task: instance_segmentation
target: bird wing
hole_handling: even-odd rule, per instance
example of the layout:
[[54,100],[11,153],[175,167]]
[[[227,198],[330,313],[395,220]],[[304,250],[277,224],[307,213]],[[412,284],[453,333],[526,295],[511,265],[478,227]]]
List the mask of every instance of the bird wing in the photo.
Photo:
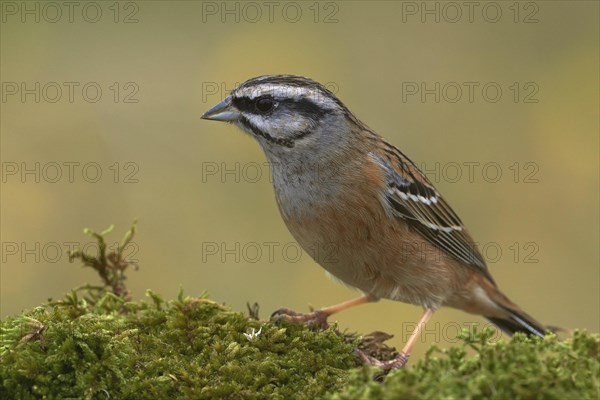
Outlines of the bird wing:
[[493,283],[494,282],[487,269],[486,263],[459,217],[437,191],[433,185],[411,160],[395,147],[384,141],[380,151],[369,153],[370,157],[384,170],[387,181],[387,190],[384,197],[385,206],[392,210],[393,215],[406,221],[408,225],[424,236],[427,240],[457,260],[483,274]]

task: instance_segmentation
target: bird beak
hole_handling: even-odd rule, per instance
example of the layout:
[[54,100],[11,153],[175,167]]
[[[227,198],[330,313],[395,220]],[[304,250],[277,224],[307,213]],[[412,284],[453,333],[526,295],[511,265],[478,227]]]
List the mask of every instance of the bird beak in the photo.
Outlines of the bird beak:
[[240,115],[239,111],[232,105],[232,101],[231,96],[227,96],[224,100],[219,103],[206,112],[200,117],[203,119],[230,122],[235,121],[239,119]]

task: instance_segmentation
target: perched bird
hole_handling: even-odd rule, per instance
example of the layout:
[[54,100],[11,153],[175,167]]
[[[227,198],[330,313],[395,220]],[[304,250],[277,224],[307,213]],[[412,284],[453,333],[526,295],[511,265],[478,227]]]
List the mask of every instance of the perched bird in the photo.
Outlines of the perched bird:
[[253,78],[238,86],[225,99],[205,113],[201,118],[232,123],[253,136],[264,150],[271,167],[276,198],[282,218],[295,239],[329,273],[347,285],[360,290],[364,296],[303,315],[283,308],[277,312],[294,321],[325,322],[330,315],[359,304],[385,299],[395,300],[424,307],[424,314],[398,357],[383,363],[361,354],[363,360],[387,369],[404,366],[423,327],[438,308],[448,306],[484,316],[508,334],[519,332],[543,336],[547,329],[508,299],[498,288],[473,240],[460,219],[428,179],[407,156],[363,123],[326,87],[308,78],[290,75],[273,75]]

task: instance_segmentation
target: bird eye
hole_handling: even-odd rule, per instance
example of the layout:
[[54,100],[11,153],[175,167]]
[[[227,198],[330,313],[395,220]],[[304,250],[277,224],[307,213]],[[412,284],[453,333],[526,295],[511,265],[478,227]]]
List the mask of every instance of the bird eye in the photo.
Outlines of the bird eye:
[[262,113],[266,113],[271,111],[274,108],[275,104],[273,98],[269,97],[263,97],[256,100],[255,106],[258,111]]

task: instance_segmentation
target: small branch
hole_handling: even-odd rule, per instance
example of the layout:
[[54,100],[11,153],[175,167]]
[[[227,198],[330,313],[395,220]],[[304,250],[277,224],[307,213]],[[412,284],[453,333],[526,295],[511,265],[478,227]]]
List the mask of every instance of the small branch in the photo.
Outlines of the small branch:
[[85,266],[90,267],[96,271],[105,285],[102,287],[86,285],[75,290],[86,290],[91,297],[86,299],[94,304],[97,303],[107,290],[116,296],[126,301],[131,300],[131,294],[125,283],[126,277],[125,271],[131,266],[136,270],[139,268],[136,262],[124,258],[124,251],[131,242],[134,236],[136,229],[137,221],[134,221],[131,227],[124,236],[121,242],[114,251],[107,252],[107,247],[105,236],[113,231],[114,227],[112,224],[105,230],[99,233],[88,228],[84,229],[84,233],[96,239],[99,249],[98,256],[87,254],[79,248],[68,253],[69,261],[72,262],[77,259],[81,261]]

